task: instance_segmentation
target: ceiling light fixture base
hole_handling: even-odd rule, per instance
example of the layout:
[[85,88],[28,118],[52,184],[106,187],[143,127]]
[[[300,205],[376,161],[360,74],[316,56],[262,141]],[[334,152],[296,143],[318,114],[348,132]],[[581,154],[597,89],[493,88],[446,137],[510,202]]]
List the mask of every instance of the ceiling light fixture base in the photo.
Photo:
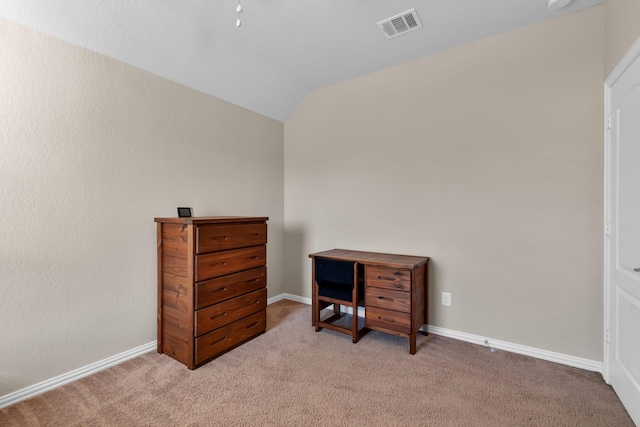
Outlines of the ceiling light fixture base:
[[562,8],[568,5],[571,1],[572,0],[548,0],[548,9],[552,11],[554,11]]

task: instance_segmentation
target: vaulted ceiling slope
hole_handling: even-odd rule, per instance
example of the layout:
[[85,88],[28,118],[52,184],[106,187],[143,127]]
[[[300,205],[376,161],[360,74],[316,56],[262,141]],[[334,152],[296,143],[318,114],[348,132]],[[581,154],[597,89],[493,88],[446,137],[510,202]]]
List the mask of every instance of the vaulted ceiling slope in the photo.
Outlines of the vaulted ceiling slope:
[[[242,0],[241,27],[236,27],[238,0],[1,0],[0,17],[97,52],[280,121],[285,121],[306,95],[312,90],[496,34],[539,22],[597,4],[604,0],[573,0],[566,8],[550,11],[545,0]],[[376,23],[413,8],[424,27],[388,40]]]

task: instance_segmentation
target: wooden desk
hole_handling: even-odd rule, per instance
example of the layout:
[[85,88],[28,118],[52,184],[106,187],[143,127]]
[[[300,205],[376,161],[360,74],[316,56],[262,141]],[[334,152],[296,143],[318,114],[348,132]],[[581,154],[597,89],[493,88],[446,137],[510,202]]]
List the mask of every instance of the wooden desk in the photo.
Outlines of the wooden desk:
[[[356,262],[364,266],[365,302],[365,327],[374,330],[408,338],[410,342],[410,354],[416,354],[416,336],[419,328],[428,323],[428,257],[424,257],[337,249],[310,254],[313,263],[316,258],[324,258]],[[315,315],[318,302],[312,291],[313,326],[318,320]],[[312,286],[316,278],[312,277]]]

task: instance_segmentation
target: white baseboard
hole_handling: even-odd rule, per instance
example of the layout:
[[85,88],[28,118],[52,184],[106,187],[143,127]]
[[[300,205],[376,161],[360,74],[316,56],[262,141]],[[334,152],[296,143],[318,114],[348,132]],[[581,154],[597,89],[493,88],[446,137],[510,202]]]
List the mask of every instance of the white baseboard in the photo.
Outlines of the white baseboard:
[[[154,341],[53,378],[6,395],[0,397],[0,409],[30,398],[79,379],[85,377],[156,349],[158,342]],[[507,351],[557,363],[600,373],[603,373],[603,363],[578,357],[493,339],[430,325],[427,325],[427,331],[434,334],[480,345],[494,347],[500,350]],[[268,299],[267,304],[271,304],[284,299],[311,305],[311,299],[287,293],[283,293]],[[358,316],[364,316],[364,310],[359,307]],[[350,308],[346,311],[351,314]]]
[[147,344],[132,349],[94,363],[39,383],[0,397],[0,409],[7,407],[24,400],[28,399],[79,379],[96,373],[103,370],[121,363],[125,361],[141,355],[155,350],[157,345],[156,340]]
[[603,363],[597,361],[536,348],[480,336],[430,325],[427,325],[427,331],[434,334],[484,346],[491,347],[501,350],[524,355],[586,370],[602,373],[603,369]]
[[[493,347],[501,350],[524,355],[586,370],[602,373],[604,366],[602,362],[592,360],[527,346],[494,339],[435,326],[427,325],[427,332],[434,334],[488,347]],[[288,299],[311,305],[311,299],[288,294],[281,294],[279,299]],[[359,316],[364,316],[364,311],[360,306],[358,312]],[[347,312],[351,314],[350,308],[347,308]]]
[[268,297],[267,304],[269,305],[276,302],[284,299],[298,302],[306,304],[311,305],[311,299],[287,293],[283,293],[276,296],[269,298]]

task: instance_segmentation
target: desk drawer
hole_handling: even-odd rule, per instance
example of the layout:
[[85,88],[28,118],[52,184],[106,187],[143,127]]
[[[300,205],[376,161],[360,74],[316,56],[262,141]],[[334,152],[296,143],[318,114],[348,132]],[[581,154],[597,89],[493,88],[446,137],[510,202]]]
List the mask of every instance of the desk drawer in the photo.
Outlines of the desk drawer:
[[372,329],[380,329],[398,332],[405,334],[409,334],[411,331],[411,317],[409,313],[406,313],[374,307],[366,307],[365,327],[366,326]]
[[207,307],[196,312],[195,336],[199,336],[259,311],[264,311],[266,308],[266,298],[267,292],[265,288],[264,289],[240,296],[224,302]]
[[365,275],[365,282],[367,286],[410,292],[411,290],[411,270],[386,268],[370,266],[366,266]]
[[261,267],[266,265],[266,245],[211,253],[196,256],[196,281],[200,281],[233,273],[254,268]]
[[407,292],[392,290],[383,288],[379,288],[367,286],[365,290],[365,305],[368,307],[377,307],[407,313],[411,313],[411,294]]
[[197,227],[196,248],[196,253],[199,254],[209,252],[261,245],[267,243],[267,225],[263,223],[258,224],[209,225],[205,225]]

